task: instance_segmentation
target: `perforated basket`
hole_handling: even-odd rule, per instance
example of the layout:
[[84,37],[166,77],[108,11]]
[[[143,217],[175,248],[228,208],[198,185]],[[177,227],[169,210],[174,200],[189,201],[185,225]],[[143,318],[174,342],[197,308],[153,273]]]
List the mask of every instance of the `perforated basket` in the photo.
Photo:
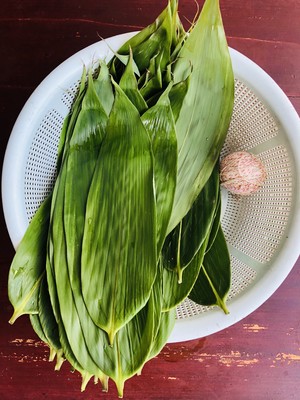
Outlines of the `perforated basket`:
[[[225,145],[222,151],[223,156],[233,151],[246,150],[258,155],[266,167],[268,176],[267,180],[259,192],[247,197],[237,197],[223,191],[222,225],[230,249],[232,264],[232,286],[228,300],[229,315],[214,307],[201,307],[186,299],[177,309],[177,321],[169,342],[184,341],[209,335],[233,324],[249,314],[262,304],[278,287],[286,277],[296,261],[299,254],[300,221],[299,204],[300,150],[300,125],[299,118],[288,99],[272,79],[259,67],[240,53],[230,49],[235,77],[235,101],[233,117]],[[12,244],[17,247],[32,217],[54,184],[58,141],[63,121],[72,104],[81,75],[83,66],[96,66],[99,58],[107,59],[135,32],[116,36],[94,44],[77,53],[58,67],[42,82],[29,99],[16,121],[7,146],[2,173],[2,196],[5,219]]]

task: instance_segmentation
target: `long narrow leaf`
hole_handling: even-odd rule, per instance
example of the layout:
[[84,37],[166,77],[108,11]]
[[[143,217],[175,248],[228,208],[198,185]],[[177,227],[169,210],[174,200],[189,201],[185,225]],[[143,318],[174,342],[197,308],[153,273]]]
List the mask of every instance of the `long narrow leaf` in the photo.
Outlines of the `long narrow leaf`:
[[104,61],[100,60],[100,63],[98,75],[93,81],[94,89],[96,93],[107,116],[109,115],[114,101],[114,95],[112,86],[110,78],[108,79],[110,75],[109,70],[107,65]]
[[217,202],[217,206],[216,206],[214,218],[210,233],[209,238],[205,252],[207,253],[209,251],[213,244],[218,233],[219,227],[220,227],[221,209],[221,193],[219,193],[219,196]]
[[[162,300],[161,296],[162,286],[162,282],[161,271],[159,270],[147,305],[128,323],[116,333],[115,342],[113,346],[116,355],[117,365],[116,374],[113,378],[117,386],[119,396],[123,397],[123,390],[125,381],[131,377],[139,371],[151,355],[154,343],[159,346],[156,342],[161,338],[163,328],[161,325],[162,311]],[[169,319],[165,319],[164,324],[165,332],[171,323]],[[159,335],[160,328],[161,330]]]
[[[161,64],[161,68],[164,69],[170,57],[171,49],[170,45],[173,45],[174,41],[178,33],[177,28],[177,0],[170,0],[165,8],[152,24],[149,25],[130,39],[118,50],[118,54],[122,54],[129,55],[130,49],[132,50],[134,60],[141,72],[145,71],[149,66],[151,59],[161,50],[163,55]],[[117,71],[118,70],[116,57],[111,61],[110,66],[115,63],[113,70]],[[116,76],[113,77],[118,80]]]
[[[85,207],[89,185],[98,155],[103,136],[104,127],[108,117],[102,108],[92,82],[90,75],[87,89],[82,100],[82,106],[73,125],[69,147],[65,152],[62,166],[54,187],[51,209],[50,227],[48,238],[47,277],[52,307],[58,325],[60,340],[66,357],[73,366],[83,374],[83,387],[89,378],[94,375],[105,383],[104,375],[92,358],[86,347],[85,341],[73,296],[80,298],[80,292],[72,289],[80,279],[80,267],[78,273],[78,262],[80,266],[81,253],[80,246],[82,235]],[[91,157],[93,151],[95,157]]]
[[51,222],[48,240],[48,255],[46,267],[51,302],[56,320],[58,324],[59,333],[62,338],[66,338],[65,342],[61,340],[64,352],[68,352],[69,347],[76,360],[83,370],[87,371],[92,375],[98,376],[98,368],[91,358],[86,348],[82,331],[77,312],[73,302],[73,294],[70,285],[70,281],[67,260],[67,251],[66,247],[64,227],[62,223],[64,216],[63,210],[64,208],[64,188],[66,177],[66,168],[62,168],[59,181],[59,186],[56,191],[55,202],[52,209],[51,216]]
[[218,305],[225,313],[229,313],[226,304],[226,297],[230,288],[231,279],[230,256],[222,229],[220,224],[217,235],[209,251],[205,255],[202,267],[196,282],[189,296],[189,298],[199,304],[208,306],[209,305]]
[[130,54],[127,65],[121,78],[119,84],[120,87],[138,110],[140,114],[146,111],[148,107],[146,102],[143,97],[138,87],[138,83],[135,75],[133,66],[132,51]]
[[178,276],[176,272],[171,271],[166,268],[163,269],[163,311],[168,311],[174,308],[184,301],[185,299],[190,293],[194,286],[198,276],[201,269],[202,264],[205,252],[207,242],[207,238],[202,245],[198,250],[189,264],[182,272],[181,283],[178,282]]
[[[18,247],[10,268],[8,282],[8,291],[9,299],[14,308],[14,313],[9,322],[13,323],[20,315],[38,313],[38,298],[39,288],[42,278],[45,273],[46,255],[46,247],[52,195],[51,193],[43,202],[32,219]],[[64,155],[66,147],[68,147],[74,123],[80,110],[82,95],[84,91],[85,71],[83,71],[78,93],[70,114],[65,118],[61,133],[58,147],[57,170],[59,171]]]
[[[64,198],[63,221],[60,221],[64,226],[69,276],[72,284],[80,279],[81,267],[81,248],[85,219],[85,213],[88,195],[91,183],[102,143],[106,133],[106,127],[108,118],[98,96],[95,91],[94,84],[90,74],[85,96],[82,102],[82,108],[75,125],[73,134],[70,144],[70,150],[65,162],[66,174],[65,184],[61,190],[64,190]],[[105,97],[105,91],[103,90],[102,96]],[[106,78],[110,81],[108,74]]]
[[227,132],[233,108],[234,90],[234,80],[231,62],[221,17],[218,0],[206,0],[198,21],[185,41],[174,64],[173,74],[175,83],[182,81],[190,74],[190,82],[188,91],[184,99],[176,126],[179,152],[178,159],[178,177],[173,210],[169,226],[169,232],[175,227],[188,211],[209,177],[217,160]]
[[178,282],[182,283],[182,272],[189,264],[209,234],[214,218],[218,200],[220,187],[219,180],[218,166],[215,166],[211,176],[206,183],[187,214],[166,238],[162,251],[162,258],[164,267],[176,272],[178,276]]
[[45,272],[46,252],[47,232],[49,221],[49,209],[51,201],[51,196],[48,196],[37,211],[24,235],[19,245],[10,268],[8,283],[8,291],[9,299],[14,308],[14,312],[9,322],[13,323],[20,315],[38,313],[38,296],[40,283]]
[[177,142],[175,128],[175,123],[169,100],[169,93],[172,87],[171,83],[161,96],[156,104],[143,114],[142,119],[143,123],[146,128],[151,140],[154,159],[154,175],[157,217],[157,255],[160,252],[166,233],[173,205],[174,195],[176,186],[177,168]]
[[[153,160],[150,140],[145,128],[142,123],[138,112],[122,90],[115,84],[116,91],[114,104],[107,126],[107,132],[100,151],[97,165],[88,196],[83,240],[81,280],[83,296],[88,310],[94,322],[107,332],[112,344],[115,333],[139,311],[146,303],[149,298],[151,290],[156,274],[156,213],[153,182]],[[94,286],[90,282],[98,282]]]

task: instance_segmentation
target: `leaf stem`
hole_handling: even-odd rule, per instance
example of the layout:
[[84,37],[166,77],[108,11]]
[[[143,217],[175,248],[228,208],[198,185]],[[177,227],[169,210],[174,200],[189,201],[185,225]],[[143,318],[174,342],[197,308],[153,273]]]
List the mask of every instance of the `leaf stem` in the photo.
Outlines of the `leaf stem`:
[[225,299],[221,299],[218,293],[215,288],[213,283],[210,278],[203,264],[202,267],[202,268],[205,275],[209,283],[214,294],[216,298],[216,305],[217,305],[223,310],[225,314],[229,314],[229,311],[224,300]]
[[180,221],[179,226],[178,244],[177,251],[177,260],[176,267],[178,279],[178,283],[181,284],[182,282],[182,277],[181,260],[180,262],[181,254],[181,244],[182,226],[182,221]]

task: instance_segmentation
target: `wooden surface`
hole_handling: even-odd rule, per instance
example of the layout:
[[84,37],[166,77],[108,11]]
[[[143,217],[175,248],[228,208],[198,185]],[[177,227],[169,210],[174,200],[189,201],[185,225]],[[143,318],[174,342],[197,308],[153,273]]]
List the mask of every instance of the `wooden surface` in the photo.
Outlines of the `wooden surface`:
[[[141,376],[132,378],[125,386],[125,399],[163,399],[280,400],[299,399],[300,367],[300,261],[298,260],[290,275],[272,297],[257,310],[236,325],[208,337],[188,342],[167,345],[159,356],[147,364]],[[2,0],[0,11],[0,126],[1,166],[7,141],[14,123],[25,102],[34,89],[47,74],[70,55],[103,37],[138,29],[151,22],[166,4],[165,0],[81,0]],[[71,374],[66,364],[60,372],[54,372],[52,363],[47,362],[48,350],[35,336],[26,317],[22,317],[12,327],[7,323],[12,310],[7,298],[7,273],[14,253],[1,213],[0,304],[0,400],[24,399],[28,400],[55,399],[59,400],[96,399],[117,399],[113,383],[108,394],[101,393],[100,387],[89,384],[85,393],[80,394],[80,379],[77,373]],[[285,92],[300,114],[300,0],[221,0],[221,8],[229,44],[249,57],[267,71]],[[191,21],[197,8],[193,0],[180,0],[180,13]]]

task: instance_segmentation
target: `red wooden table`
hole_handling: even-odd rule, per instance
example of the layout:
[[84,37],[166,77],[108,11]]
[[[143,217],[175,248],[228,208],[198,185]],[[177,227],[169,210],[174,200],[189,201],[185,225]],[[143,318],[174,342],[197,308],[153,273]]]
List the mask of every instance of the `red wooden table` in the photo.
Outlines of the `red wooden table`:
[[[147,364],[141,376],[132,378],[125,386],[126,399],[165,399],[280,400],[299,399],[300,367],[300,260],[298,260],[291,273],[274,295],[257,310],[240,322],[231,327],[213,335],[193,341],[167,345],[158,357]],[[0,53],[1,57],[0,90],[1,166],[7,141],[14,122],[30,94],[47,74],[70,55],[103,37],[139,29],[151,22],[166,4],[165,0],[104,0],[98,1],[82,0],[2,0],[0,12]],[[71,374],[65,364],[60,372],[54,372],[52,363],[47,362],[48,351],[33,332],[26,317],[20,318],[12,327],[7,323],[12,310],[7,298],[7,274],[14,253],[1,213],[0,300],[0,400],[28,399],[117,399],[115,388],[112,384],[108,394],[101,393],[100,387],[89,384],[85,393],[80,393],[80,378],[78,374]],[[229,45],[246,55],[267,71],[285,92],[300,114],[300,0],[221,0],[221,8]],[[180,13],[191,21],[197,8],[193,0],[180,0]]]

